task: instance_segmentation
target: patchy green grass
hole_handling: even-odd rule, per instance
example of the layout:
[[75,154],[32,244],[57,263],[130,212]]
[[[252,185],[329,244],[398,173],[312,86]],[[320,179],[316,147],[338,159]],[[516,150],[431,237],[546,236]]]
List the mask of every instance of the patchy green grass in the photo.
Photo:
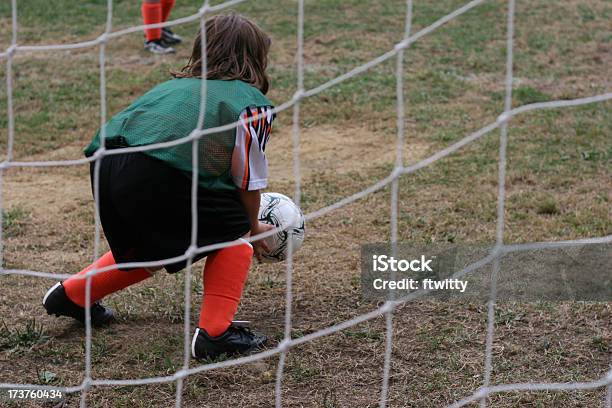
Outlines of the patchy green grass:
[[528,86],[523,87],[519,87],[513,90],[513,95],[517,104],[520,105],[524,105],[532,103],[543,102],[550,100],[550,97],[538,90]]
[[7,237],[19,235],[23,230],[24,227],[27,222],[29,214],[22,206],[18,205],[11,207],[7,209],[2,209],[2,224],[3,234]]
[[558,210],[557,203],[551,198],[543,198],[537,205],[536,211],[538,214],[549,215],[553,215],[559,213],[559,208]]
[[50,338],[45,333],[43,325],[35,319],[29,319],[21,326],[9,326],[4,320],[0,329],[0,350],[7,350],[12,353],[19,353],[27,350],[35,346],[45,342]]

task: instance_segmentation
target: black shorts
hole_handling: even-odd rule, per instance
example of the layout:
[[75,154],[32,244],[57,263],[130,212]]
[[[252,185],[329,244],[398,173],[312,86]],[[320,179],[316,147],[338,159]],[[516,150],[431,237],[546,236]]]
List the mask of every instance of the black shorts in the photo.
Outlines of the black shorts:
[[[116,263],[156,261],[183,255],[191,243],[191,176],[143,153],[129,153],[106,156],[102,159],[100,168],[99,207],[101,224]],[[198,187],[198,232],[197,243],[198,247],[237,239],[243,236],[250,230],[248,217],[236,191],[208,191]],[[163,265],[170,274],[185,268],[187,260]],[[94,162],[89,166],[93,189]],[[206,257],[206,252],[195,257],[194,261]]]

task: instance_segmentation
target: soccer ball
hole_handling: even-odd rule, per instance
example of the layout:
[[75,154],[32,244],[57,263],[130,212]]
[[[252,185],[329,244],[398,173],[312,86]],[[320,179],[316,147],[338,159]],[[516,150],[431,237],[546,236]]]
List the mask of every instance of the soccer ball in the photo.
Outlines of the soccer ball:
[[283,228],[275,234],[264,239],[271,251],[262,254],[263,261],[268,263],[284,261],[288,255],[288,248],[290,236],[293,244],[292,248],[294,253],[299,249],[303,242],[305,235],[305,220],[301,211],[289,197],[279,193],[262,193],[258,217],[260,222]]

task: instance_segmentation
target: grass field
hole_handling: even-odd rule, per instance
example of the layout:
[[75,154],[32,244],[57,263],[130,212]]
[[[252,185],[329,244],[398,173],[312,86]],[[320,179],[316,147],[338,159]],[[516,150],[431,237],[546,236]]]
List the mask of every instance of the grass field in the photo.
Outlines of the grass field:
[[[604,236],[612,233],[612,104],[608,102],[576,108],[533,112],[512,119],[509,132],[505,241],[511,243]],[[404,77],[406,88],[406,164],[411,164],[495,120],[503,108],[506,18],[504,1],[488,1],[414,44],[406,53]],[[301,152],[304,212],[310,212],[360,190],[388,175],[394,164],[395,114],[394,60],[303,102]],[[612,4],[605,0],[564,1],[517,1],[513,106],[547,100],[577,98],[610,91],[612,60]],[[612,304],[583,302],[531,303],[505,302],[497,306],[492,383],[589,381],[603,376],[612,359]],[[390,400],[393,407],[441,407],[470,394],[482,384],[487,311],[483,303],[421,301],[407,304],[396,312]],[[11,169],[3,174],[4,267],[61,273],[76,273],[92,260],[94,221],[88,167],[78,166],[40,169]],[[15,160],[77,159],[99,125],[97,48],[55,53],[17,54],[14,62]],[[369,311],[377,305],[360,297],[359,250],[361,244],[388,241],[390,189],[383,190],[307,224],[307,240],[295,260],[293,337],[299,337]],[[414,242],[491,243],[495,238],[498,132],[494,132],[443,161],[400,180],[399,237]],[[170,375],[182,367],[183,275],[161,275],[105,300],[116,311],[117,323],[93,332],[93,378],[123,379]],[[52,281],[15,276],[0,277],[0,382],[75,385],[83,379],[84,331],[78,325],[46,316],[39,302]],[[285,371],[283,400],[286,407],[373,407],[378,405],[384,350],[384,321],[383,317],[291,350]],[[306,0],[305,12],[305,85],[309,89],[391,49],[402,36],[405,1]],[[19,0],[19,44],[62,43],[94,39],[103,31],[106,1]],[[277,357],[252,364],[190,376],[183,395],[187,407],[272,407]],[[175,56],[155,57],[143,52],[141,33],[115,39],[108,47],[108,110],[113,115],[154,84],[168,78],[168,69],[179,68],[189,55],[190,44],[182,45]],[[296,1],[271,0],[264,2],[247,1],[234,10],[255,19],[273,38],[270,69],[272,100],[279,105],[295,93]],[[285,282],[283,265],[254,266],[238,314],[269,335],[274,346],[283,336]],[[87,397],[89,407],[173,407],[175,383],[150,386],[94,388]],[[604,405],[604,389],[599,391],[512,393],[490,397],[494,407],[596,407]],[[291,113],[283,112],[278,117],[268,149],[271,177],[269,190],[292,194]],[[464,3],[460,0],[415,1],[414,30],[421,29]],[[114,1],[114,28],[140,24],[138,1]],[[7,129],[5,68],[3,64],[0,91],[0,150],[6,152]],[[0,2],[0,49],[10,42],[10,2]],[[172,17],[190,15],[201,5],[193,0],[179,0]],[[200,263],[194,271],[193,310],[198,311],[201,291]],[[196,23],[175,29],[190,41],[198,27]],[[78,395],[69,398],[66,407],[78,406]]]

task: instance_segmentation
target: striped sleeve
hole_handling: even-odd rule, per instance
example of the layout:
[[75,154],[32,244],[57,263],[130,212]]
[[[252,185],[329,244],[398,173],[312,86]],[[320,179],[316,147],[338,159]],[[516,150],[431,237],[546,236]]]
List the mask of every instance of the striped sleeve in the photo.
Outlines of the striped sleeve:
[[234,148],[232,156],[232,163],[231,170],[233,181],[240,189],[249,191],[254,190],[259,190],[267,187],[268,175],[268,163],[265,154],[265,150],[271,131],[272,122],[274,118],[272,107],[252,107],[244,110],[240,116],[240,124],[237,128]]

